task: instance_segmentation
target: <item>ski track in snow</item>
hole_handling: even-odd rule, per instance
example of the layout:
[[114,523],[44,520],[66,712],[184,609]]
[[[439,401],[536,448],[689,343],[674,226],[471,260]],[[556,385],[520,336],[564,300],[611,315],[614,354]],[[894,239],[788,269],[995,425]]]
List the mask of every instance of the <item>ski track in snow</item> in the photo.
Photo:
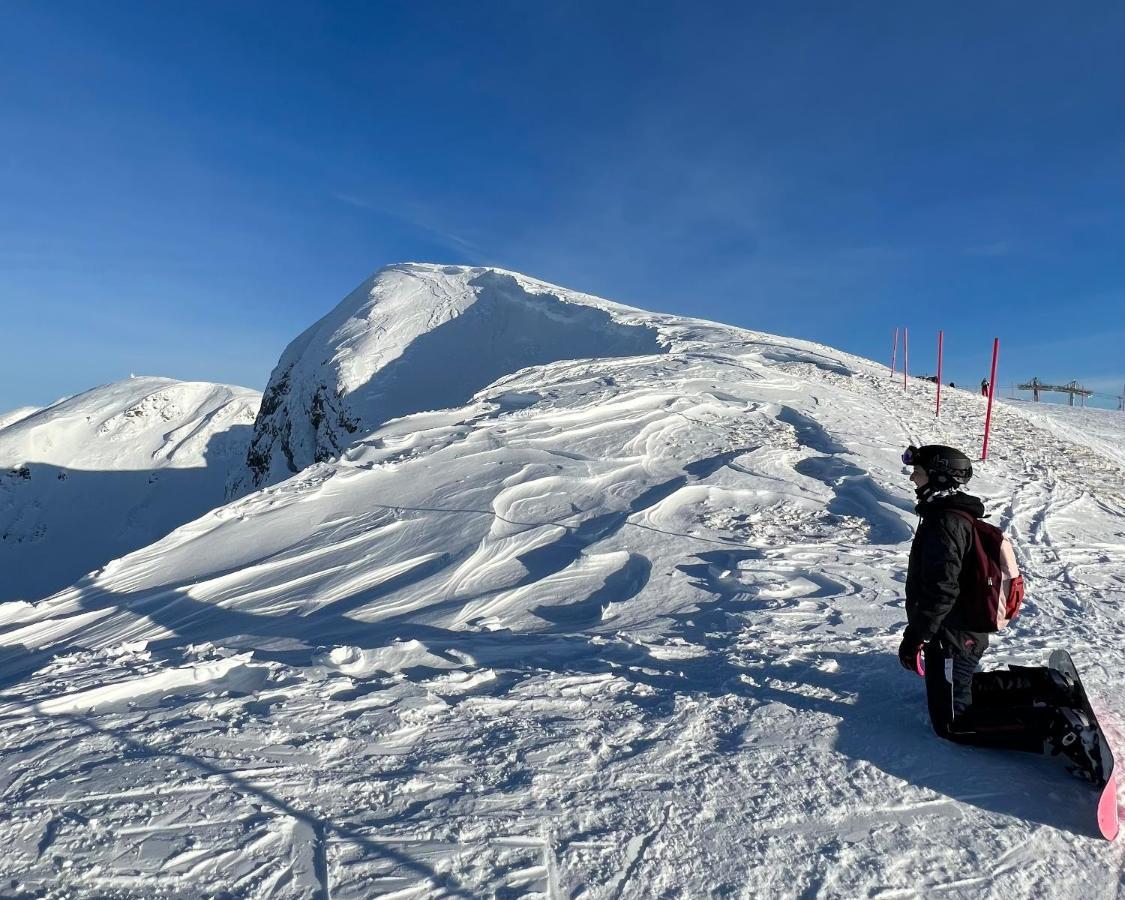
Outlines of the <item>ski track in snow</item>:
[[[833,350],[763,337],[716,349],[686,343],[664,356],[552,363],[503,378],[466,407],[392,421],[339,459],[217,510],[39,604],[0,606],[0,723],[3,729],[0,895],[98,897],[923,897],[1120,897],[1125,846],[1092,838],[1093,794],[1053,760],[955,747],[931,736],[920,681],[903,674],[893,654],[905,619],[901,594],[914,499],[898,456],[909,441],[979,446],[984,404],[973,393],[950,390],[935,423],[929,385],[913,382],[909,396],[878,367]],[[1114,743],[1125,753],[1125,706],[1118,686],[1125,663],[1125,477],[1120,460],[1069,440],[1039,415],[1002,405],[994,417],[993,454],[972,485],[1013,540],[1030,584],[1030,604],[1011,633],[996,638],[985,664],[1042,663],[1053,646],[1070,647]]]

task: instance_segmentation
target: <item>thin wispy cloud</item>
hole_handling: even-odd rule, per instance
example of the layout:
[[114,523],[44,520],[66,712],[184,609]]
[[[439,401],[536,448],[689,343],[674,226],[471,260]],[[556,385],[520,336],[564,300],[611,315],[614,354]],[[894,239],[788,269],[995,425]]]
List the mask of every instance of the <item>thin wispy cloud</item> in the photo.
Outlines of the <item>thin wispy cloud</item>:
[[332,192],[331,197],[340,202],[358,209],[373,213],[382,218],[389,219],[425,234],[435,242],[444,245],[458,254],[469,258],[471,262],[478,263],[484,260],[487,255],[483,249],[473,242],[453,232],[424,219],[415,213],[406,213],[399,209],[390,208],[354,194],[342,192]]

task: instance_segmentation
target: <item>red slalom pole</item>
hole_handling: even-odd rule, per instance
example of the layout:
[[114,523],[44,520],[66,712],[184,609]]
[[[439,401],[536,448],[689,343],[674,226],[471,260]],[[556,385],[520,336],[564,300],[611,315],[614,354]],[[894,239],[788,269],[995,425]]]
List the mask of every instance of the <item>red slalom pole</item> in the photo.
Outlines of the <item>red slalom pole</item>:
[[897,356],[899,330],[896,326],[894,333],[891,364],[890,369],[890,377],[893,378],[895,373]]
[[937,374],[937,382],[936,405],[935,416],[940,416],[942,377],[943,336],[943,331],[939,329],[938,337]]
[[994,344],[992,362],[989,384],[984,435],[981,460],[983,461],[987,459],[991,418],[994,394],[998,355],[999,339],[995,337]]
[[908,390],[907,385],[908,355],[908,328],[904,326],[903,331],[904,365],[903,370],[903,379],[904,391]]

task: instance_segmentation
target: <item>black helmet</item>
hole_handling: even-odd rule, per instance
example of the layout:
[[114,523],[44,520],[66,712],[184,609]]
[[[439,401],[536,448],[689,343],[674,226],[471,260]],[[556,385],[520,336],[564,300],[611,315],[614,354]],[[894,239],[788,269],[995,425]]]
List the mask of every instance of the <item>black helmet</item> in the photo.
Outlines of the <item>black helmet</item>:
[[925,470],[930,479],[940,486],[965,485],[971,478],[973,473],[971,462],[967,456],[954,448],[942,445],[927,445],[917,448],[912,446],[907,448],[902,457],[904,464],[919,466]]

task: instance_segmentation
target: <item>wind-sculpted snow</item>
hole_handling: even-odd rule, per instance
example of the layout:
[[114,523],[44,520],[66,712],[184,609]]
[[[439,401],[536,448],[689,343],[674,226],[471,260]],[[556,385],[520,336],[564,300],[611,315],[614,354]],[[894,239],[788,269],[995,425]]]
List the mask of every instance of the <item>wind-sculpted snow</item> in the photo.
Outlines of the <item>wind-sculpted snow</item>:
[[[293,477],[215,510],[36,605],[0,606],[0,722],[6,737],[0,772],[1,881],[16,895],[302,897],[621,897],[1116,896],[1121,851],[1093,837],[1093,794],[1052,759],[979,751],[937,741],[927,722],[921,681],[902,672],[894,653],[904,621],[902,586],[914,498],[899,458],[904,444],[940,441],[974,449],[980,437],[984,402],[969,391],[948,390],[937,422],[928,384],[891,382],[882,368],[828,348],[705,323],[650,316],[667,352],[557,360],[507,373],[457,407],[395,417]],[[1013,540],[1031,588],[1028,609],[985,662],[1042,663],[1053,646],[1070,646],[1112,738],[1125,747],[1119,674],[1125,664],[1125,472],[1114,458],[1071,442],[1020,410],[995,411],[992,457],[972,484]]]
[[388,267],[371,278],[287,348],[268,384],[247,462],[249,470],[231,486],[232,496],[279,481],[314,463],[330,459],[386,421],[403,415],[463,405],[480,389],[520,369],[565,359],[643,355],[663,352],[657,327],[635,321],[641,312],[498,270],[412,264]]
[[0,601],[43,598],[115,558],[150,543],[222,502],[224,487],[233,467],[243,459],[260,396],[244,388],[147,377],[116,382],[56,403],[45,410],[21,410],[0,432]]
[[0,414],[0,430],[21,420],[39,411],[40,407],[27,406],[15,409],[6,413]]

